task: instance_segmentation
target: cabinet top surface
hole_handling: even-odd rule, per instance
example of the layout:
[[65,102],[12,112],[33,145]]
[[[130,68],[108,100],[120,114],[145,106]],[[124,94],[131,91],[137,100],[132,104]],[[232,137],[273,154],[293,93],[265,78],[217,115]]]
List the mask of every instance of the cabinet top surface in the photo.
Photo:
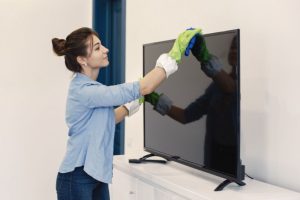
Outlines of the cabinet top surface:
[[256,200],[261,199],[267,200],[268,199],[279,199],[300,200],[300,193],[295,192],[256,180],[249,179],[245,179],[246,186],[241,187],[234,183],[232,183],[224,188],[222,192],[215,192],[214,189],[225,179],[213,175],[172,161],[165,164],[152,163],[132,164],[127,161],[131,158],[140,158],[136,156],[122,155],[118,156],[114,156],[114,168],[149,183],[166,189],[191,198],[192,199],[216,199],[241,199],[245,200],[256,199]]

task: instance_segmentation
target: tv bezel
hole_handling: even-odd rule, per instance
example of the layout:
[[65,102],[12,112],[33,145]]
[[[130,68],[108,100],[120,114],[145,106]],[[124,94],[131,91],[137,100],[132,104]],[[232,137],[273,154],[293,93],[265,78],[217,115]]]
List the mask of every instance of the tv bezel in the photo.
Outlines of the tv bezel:
[[[237,56],[237,60],[238,64],[236,74],[237,72],[237,92],[238,90],[237,99],[237,106],[238,104],[237,112],[237,116],[238,121],[237,126],[237,140],[238,145],[237,148],[238,160],[236,164],[236,168],[237,170],[235,174],[237,176],[233,176],[230,174],[228,174],[208,168],[203,167],[202,165],[196,164],[187,160],[174,158],[170,155],[148,147],[146,147],[145,136],[145,103],[143,106],[143,124],[144,138],[143,145],[145,151],[155,155],[155,156],[159,156],[169,161],[174,161],[193,168],[212,174],[226,179],[233,182],[241,183],[245,176],[244,170],[245,171],[244,167],[241,162],[240,153],[240,137],[241,139],[240,124],[241,120],[240,119],[240,29],[234,29],[232,30],[222,31],[213,33],[203,34],[204,37],[225,34],[235,33],[237,36],[237,49],[238,47]],[[168,40],[157,42],[143,44],[143,75],[145,75],[145,47],[158,44],[167,42],[174,41],[174,39]]]

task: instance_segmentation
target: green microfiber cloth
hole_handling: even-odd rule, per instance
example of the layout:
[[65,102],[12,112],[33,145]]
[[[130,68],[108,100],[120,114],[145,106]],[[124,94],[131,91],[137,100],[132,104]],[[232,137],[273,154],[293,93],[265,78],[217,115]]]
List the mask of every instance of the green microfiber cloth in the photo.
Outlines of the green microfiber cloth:
[[192,30],[187,30],[180,34],[174,43],[174,44],[170,52],[169,53],[170,57],[171,57],[176,60],[177,64],[178,63],[181,61],[181,57],[182,55],[185,51],[190,41],[196,34],[200,34],[201,33],[201,29],[194,29]]

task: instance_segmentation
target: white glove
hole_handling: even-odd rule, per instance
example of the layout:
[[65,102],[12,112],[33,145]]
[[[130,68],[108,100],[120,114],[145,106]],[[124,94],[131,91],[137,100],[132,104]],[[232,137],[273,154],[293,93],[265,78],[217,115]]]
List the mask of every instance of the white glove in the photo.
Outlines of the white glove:
[[160,55],[158,59],[157,58],[156,66],[159,67],[163,68],[164,69],[166,73],[166,77],[168,78],[168,76],[177,71],[178,67],[178,66],[175,59],[173,59],[166,53],[161,55]]
[[128,115],[129,117],[135,113],[139,110],[141,103],[140,105],[139,99],[137,99],[135,100],[130,102],[123,105],[128,111]]

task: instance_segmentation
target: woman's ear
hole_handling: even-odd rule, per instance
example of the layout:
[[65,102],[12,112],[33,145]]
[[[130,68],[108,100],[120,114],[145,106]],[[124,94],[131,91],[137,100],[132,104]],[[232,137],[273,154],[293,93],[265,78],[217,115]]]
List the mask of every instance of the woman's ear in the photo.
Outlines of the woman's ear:
[[79,56],[78,55],[76,59],[77,61],[80,65],[85,66],[87,65],[87,61],[85,57]]

